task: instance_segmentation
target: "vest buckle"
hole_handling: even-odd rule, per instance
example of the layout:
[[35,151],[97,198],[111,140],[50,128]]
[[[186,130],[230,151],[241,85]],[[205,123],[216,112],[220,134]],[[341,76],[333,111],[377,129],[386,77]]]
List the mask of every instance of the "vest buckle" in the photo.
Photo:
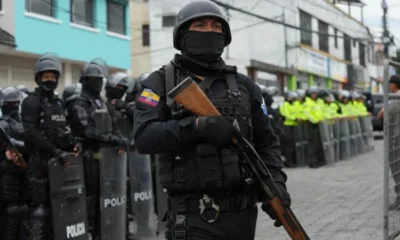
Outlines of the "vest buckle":
[[204,197],[199,200],[200,204],[199,209],[200,207],[200,215],[202,218],[204,220],[209,223],[212,223],[219,219],[220,215],[220,207],[214,201],[214,199],[209,197],[209,196],[205,194],[202,196]]

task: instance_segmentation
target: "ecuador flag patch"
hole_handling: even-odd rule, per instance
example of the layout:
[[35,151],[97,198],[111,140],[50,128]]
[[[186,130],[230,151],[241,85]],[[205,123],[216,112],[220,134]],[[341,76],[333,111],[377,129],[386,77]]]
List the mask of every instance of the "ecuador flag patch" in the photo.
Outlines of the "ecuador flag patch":
[[160,98],[160,96],[155,93],[150,89],[147,88],[143,90],[138,99],[138,101],[139,101],[145,104],[149,105],[153,107],[155,107],[158,105]]

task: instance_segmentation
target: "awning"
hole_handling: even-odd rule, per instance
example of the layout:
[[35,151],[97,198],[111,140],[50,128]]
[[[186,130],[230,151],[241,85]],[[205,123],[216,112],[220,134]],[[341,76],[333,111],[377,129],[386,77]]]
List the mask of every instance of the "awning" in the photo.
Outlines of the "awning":
[[14,36],[13,36],[1,28],[0,29],[0,44],[7,45],[12,47],[16,47],[15,40]]

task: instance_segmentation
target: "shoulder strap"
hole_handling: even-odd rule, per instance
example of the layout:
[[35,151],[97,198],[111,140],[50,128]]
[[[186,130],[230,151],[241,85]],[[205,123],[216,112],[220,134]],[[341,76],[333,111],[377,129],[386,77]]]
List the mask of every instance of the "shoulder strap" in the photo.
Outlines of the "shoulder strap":
[[228,66],[228,64],[225,68],[226,76],[226,82],[228,86],[228,94],[229,98],[233,97],[238,99],[240,102],[241,98],[241,94],[239,90],[238,89],[236,81],[237,69],[235,66]]
[[175,72],[175,68],[174,66],[171,62],[166,65],[166,95],[167,103],[168,107],[172,107],[174,103],[173,99],[168,96],[168,94],[176,85]]

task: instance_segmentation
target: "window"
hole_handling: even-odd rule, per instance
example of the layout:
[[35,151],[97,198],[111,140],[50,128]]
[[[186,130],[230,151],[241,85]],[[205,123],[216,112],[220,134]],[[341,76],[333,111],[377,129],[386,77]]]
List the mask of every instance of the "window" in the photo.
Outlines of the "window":
[[146,25],[142,25],[142,45],[145,46],[149,46],[150,44],[150,31],[149,26],[147,23]]
[[312,19],[311,15],[308,14],[302,11],[300,11],[300,28],[304,30],[301,31],[301,43],[306,44],[311,46],[312,44],[312,33],[310,32],[312,29],[312,24],[311,26]]
[[0,0],[0,11],[2,11],[2,0]]
[[365,68],[366,66],[365,51],[365,45],[361,43],[359,43],[359,51],[360,65],[364,66]]
[[334,32],[334,44],[335,48],[338,48],[338,31],[335,27]]
[[356,43],[357,43],[356,39],[353,39],[353,47],[356,47]]
[[107,26],[109,31],[125,35],[126,33],[126,27],[125,18],[126,20],[125,4],[123,4],[109,0],[107,2]]
[[27,11],[43,15],[51,17],[55,17],[53,15],[53,7],[54,1],[52,0],[26,0],[26,9]]
[[73,22],[89,26],[93,26],[93,0],[71,0],[71,22]]
[[344,52],[345,60],[346,60],[351,62],[352,61],[351,52],[351,39],[348,35],[344,34]]
[[319,21],[318,24],[318,31],[320,32],[319,37],[319,49],[326,52],[329,52],[329,38],[327,34],[328,34],[328,24],[322,21]]
[[371,63],[371,49],[369,45],[367,45],[367,54],[368,62]]
[[163,16],[162,21],[162,26],[165,27],[172,27],[174,26],[176,22],[176,17],[178,16],[174,15],[169,15],[171,16]]

